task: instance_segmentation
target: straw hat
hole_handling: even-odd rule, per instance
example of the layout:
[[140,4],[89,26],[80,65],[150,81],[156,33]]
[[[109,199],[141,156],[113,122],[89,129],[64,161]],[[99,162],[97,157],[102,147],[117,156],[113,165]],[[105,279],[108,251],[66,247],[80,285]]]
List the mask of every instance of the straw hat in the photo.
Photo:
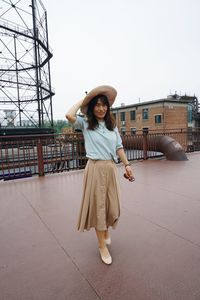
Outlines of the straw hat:
[[117,95],[117,91],[112,87],[107,85],[103,85],[95,88],[88,93],[87,94],[83,101],[81,108],[81,112],[86,115],[89,102],[96,96],[99,95],[105,95],[108,99],[109,104],[111,107],[114,102]]

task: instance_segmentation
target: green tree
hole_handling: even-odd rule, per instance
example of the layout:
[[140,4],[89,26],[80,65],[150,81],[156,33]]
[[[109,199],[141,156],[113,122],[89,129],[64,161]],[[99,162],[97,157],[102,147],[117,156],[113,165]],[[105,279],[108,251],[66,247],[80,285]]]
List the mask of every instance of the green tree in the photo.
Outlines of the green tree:
[[65,120],[56,120],[53,122],[53,126],[56,133],[61,133],[63,128],[71,127],[67,121]]
[[[66,128],[71,127],[69,123],[65,120],[54,120],[53,122],[53,126],[55,133],[61,133],[63,128]],[[45,127],[51,127],[51,123],[46,121],[45,123]]]

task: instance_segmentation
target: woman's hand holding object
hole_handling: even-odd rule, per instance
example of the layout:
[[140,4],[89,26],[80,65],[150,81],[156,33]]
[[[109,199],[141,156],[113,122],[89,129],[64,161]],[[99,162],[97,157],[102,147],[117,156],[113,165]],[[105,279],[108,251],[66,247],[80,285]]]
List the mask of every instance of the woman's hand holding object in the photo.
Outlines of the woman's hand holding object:
[[130,181],[131,182],[135,181],[135,178],[134,178],[132,170],[130,166],[128,165],[126,166],[125,167],[125,171],[127,172],[124,173],[124,177]]

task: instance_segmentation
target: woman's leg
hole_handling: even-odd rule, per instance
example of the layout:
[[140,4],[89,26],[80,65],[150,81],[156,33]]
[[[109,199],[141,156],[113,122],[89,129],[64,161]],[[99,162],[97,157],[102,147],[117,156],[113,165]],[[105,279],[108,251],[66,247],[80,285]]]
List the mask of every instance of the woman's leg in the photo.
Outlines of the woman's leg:
[[107,227],[107,230],[105,232],[105,237],[103,238],[108,239],[110,238],[110,236],[109,231]]
[[104,248],[105,246],[105,231],[98,231],[96,228],[96,233],[98,241],[99,247],[100,248]]
[[105,231],[100,231],[96,230],[97,240],[98,238],[99,249],[101,250],[101,254],[105,257],[109,257],[110,255],[110,254],[105,243]]
[[104,248],[105,246],[105,239],[109,239],[110,237],[109,231],[108,229],[104,231],[100,231],[96,230],[96,234],[98,239],[99,246],[100,248]]

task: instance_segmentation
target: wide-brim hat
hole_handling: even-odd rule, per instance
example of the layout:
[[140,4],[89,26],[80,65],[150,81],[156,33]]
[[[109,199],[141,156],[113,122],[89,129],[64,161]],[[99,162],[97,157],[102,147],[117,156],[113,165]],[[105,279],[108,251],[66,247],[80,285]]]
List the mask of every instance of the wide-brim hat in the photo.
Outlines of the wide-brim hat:
[[110,86],[106,85],[101,85],[103,86],[99,86],[93,89],[88,93],[87,94],[84,99],[81,107],[81,111],[83,114],[87,114],[88,105],[91,100],[95,97],[99,95],[104,95],[107,97],[110,107],[113,104],[117,95],[117,93],[116,89]]

